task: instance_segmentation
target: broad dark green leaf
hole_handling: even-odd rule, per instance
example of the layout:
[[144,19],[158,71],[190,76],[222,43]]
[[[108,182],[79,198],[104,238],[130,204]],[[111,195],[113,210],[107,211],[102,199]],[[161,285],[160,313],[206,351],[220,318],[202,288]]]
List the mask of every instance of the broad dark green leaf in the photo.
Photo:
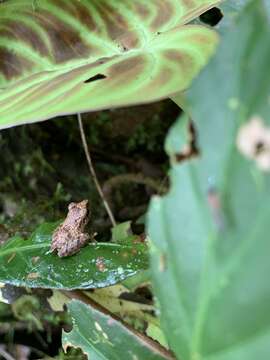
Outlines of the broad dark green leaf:
[[[249,4],[232,30],[225,37],[215,57],[192,86],[188,97],[191,117],[195,122],[198,133],[198,144],[201,151],[200,158],[181,165],[174,161],[171,176],[172,188],[165,198],[155,198],[151,205],[149,217],[149,228],[152,241],[151,265],[156,294],[160,303],[164,329],[171,347],[181,360],[241,360],[268,359],[270,352],[270,289],[267,276],[270,271],[269,255],[270,251],[269,233],[270,229],[270,180],[269,167],[262,171],[256,160],[247,158],[237,144],[240,132],[254,117],[261,119],[268,132],[270,128],[270,108],[269,104],[270,84],[269,66],[270,62],[270,24],[263,1],[257,0]],[[175,153],[180,150],[170,138],[168,142]],[[246,138],[247,145],[252,139]],[[175,127],[175,132],[182,127]],[[178,136],[183,136],[179,130]]]
[[147,250],[145,244],[123,245],[108,243],[92,243],[83,248],[79,253],[73,256],[65,258],[60,258],[55,254],[50,253],[50,245],[52,232],[56,225],[50,223],[41,225],[33,235],[27,240],[17,237],[13,238],[4,245],[0,247],[0,282],[18,286],[48,288],[69,289],[77,289],[98,288],[112,285],[138,273],[139,271],[147,268]]
[[167,354],[165,350],[163,352],[157,350],[152,341],[146,342],[143,338],[139,337],[121,323],[106,315],[77,300],[74,300],[68,304],[69,312],[72,318],[73,326],[73,330],[69,333],[64,332],[62,338],[63,346],[66,350],[69,346],[80,347],[90,360],[145,360],[152,360],[171,359],[172,357]]
[[168,97],[169,95],[187,88],[193,78],[206,63],[217,45],[217,36],[214,31],[206,27],[185,24],[219,2],[219,0],[120,0],[83,0],[79,1],[63,0],[10,0],[0,4],[0,128],[43,120],[60,115],[90,111],[134,104],[145,103]]

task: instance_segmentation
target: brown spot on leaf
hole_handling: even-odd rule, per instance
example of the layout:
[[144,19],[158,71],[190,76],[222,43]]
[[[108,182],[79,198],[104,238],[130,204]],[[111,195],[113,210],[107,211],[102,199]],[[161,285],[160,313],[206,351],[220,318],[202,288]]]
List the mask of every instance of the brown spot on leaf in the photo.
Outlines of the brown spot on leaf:
[[29,273],[27,276],[27,280],[34,280],[38,278],[40,276],[39,273],[35,272],[31,272],[33,273]]
[[223,230],[225,227],[225,219],[224,212],[222,206],[219,192],[214,188],[210,188],[208,191],[207,198],[208,204],[212,214],[213,219],[215,224],[219,230]]
[[122,258],[127,259],[129,256],[128,252],[123,252],[122,254]]
[[106,270],[106,266],[104,260],[104,258],[103,257],[99,257],[96,259],[96,263],[97,269],[101,272],[105,272]]
[[36,264],[40,259],[40,257],[38,256],[34,257],[32,257],[32,260],[31,258],[33,264]]
[[133,239],[133,244],[145,243],[146,239],[146,237],[147,237],[145,233],[141,234],[137,236]]

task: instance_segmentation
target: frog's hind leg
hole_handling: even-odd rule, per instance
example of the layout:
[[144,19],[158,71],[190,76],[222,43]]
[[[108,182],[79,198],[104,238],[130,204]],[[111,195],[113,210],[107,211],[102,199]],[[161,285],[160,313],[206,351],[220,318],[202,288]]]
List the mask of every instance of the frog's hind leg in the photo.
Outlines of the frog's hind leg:
[[81,233],[83,234],[77,234],[75,238],[71,239],[64,244],[63,245],[59,250],[58,248],[58,256],[62,257],[74,255],[76,253],[84,246],[86,245],[90,238],[91,237],[87,234]]

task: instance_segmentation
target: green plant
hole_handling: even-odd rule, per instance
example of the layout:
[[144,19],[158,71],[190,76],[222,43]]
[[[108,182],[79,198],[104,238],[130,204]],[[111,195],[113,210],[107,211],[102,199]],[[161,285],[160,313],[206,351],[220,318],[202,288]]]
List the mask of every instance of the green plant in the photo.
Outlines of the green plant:
[[[1,41],[1,55],[4,60],[0,66],[0,128],[47,119],[61,114],[76,113],[141,103],[145,103],[164,98],[176,92],[184,90],[205,63],[215,47],[217,40],[216,33],[205,27],[195,25],[182,26],[219,2],[214,0],[197,0],[191,3],[180,0],[153,1],[139,0],[135,3],[130,0],[104,0],[97,2],[86,0],[71,2],[66,0],[59,3],[54,0],[38,1],[33,9],[32,0],[11,0],[1,5],[0,19],[2,30],[0,37]],[[179,77],[173,76],[179,72]]]
[[[225,35],[216,55],[192,86],[188,95],[188,112],[194,121],[198,134],[197,140],[200,151],[200,157],[181,165],[177,161],[177,155],[187,140],[187,119],[183,118],[171,131],[166,146],[172,162],[171,182],[172,186],[170,193],[163,199],[153,199],[149,216],[150,235],[153,241],[152,250],[152,274],[161,308],[165,332],[174,351],[180,359],[241,359],[268,358],[270,353],[268,329],[270,322],[268,311],[269,287],[263,276],[270,270],[267,255],[269,250],[268,237],[269,215],[267,201],[269,190],[269,165],[262,162],[262,157],[269,160],[267,141],[254,127],[247,131],[254,122],[260,124],[265,135],[269,128],[269,79],[266,71],[270,58],[270,49],[267,40],[270,28],[267,11],[262,1],[252,1],[243,11],[230,31]],[[245,147],[251,148],[252,155],[246,153]],[[263,150],[255,150],[261,142]],[[224,85],[217,86],[222,80]],[[168,307],[168,302],[175,305]]]
[[[146,217],[147,227],[135,233],[131,221],[115,224],[114,213],[111,240],[102,231],[97,240],[80,250],[78,254],[63,259],[50,252],[51,235],[60,222],[41,224],[32,235],[3,238],[0,250],[0,299],[12,303],[13,314],[21,321],[28,321],[31,331],[44,329],[43,320],[59,325],[60,320],[52,315],[41,316],[41,303],[30,291],[13,298],[10,285],[33,289],[42,288],[54,290],[43,300],[56,314],[67,309],[72,325],[62,332],[62,344],[65,351],[70,347],[80,348],[89,359],[147,359],[214,360],[267,359],[270,353],[268,304],[270,293],[265,276],[270,270],[268,237],[269,215],[268,203],[270,162],[269,78],[268,71],[270,59],[270,6],[263,0],[240,1],[182,0],[118,0],[38,0],[9,0],[0,5],[0,55],[4,61],[0,62],[0,124],[2,128],[44,120],[63,114],[78,114],[83,145],[91,172],[104,204],[108,206],[106,198],[96,177],[79,113],[149,102],[170,97],[181,106],[183,113],[169,131],[165,147],[170,162],[169,185],[165,175],[161,182],[140,175],[114,174],[105,184],[134,179],[155,191]],[[35,175],[33,163],[37,163],[47,176],[54,170],[37,149],[23,167],[19,162],[14,164],[14,175],[18,183],[24,178]],[[160,135],[153,123],[147,132],[142,125],[125,146],[135,152],[138,147],[155,150],[150,140]],[[218,5],[224,17],[215,30],[203,25],[188,24],[193,20],[198,24],[214,15],[198,16]],[[47,206],[52,207],[60,201],[69,201],[70,196],[59,183]],[[94,146],[101,141],[102,134],[91,123],[89,139]],[[98,117],[98,124],[111,121],[107,112]]]

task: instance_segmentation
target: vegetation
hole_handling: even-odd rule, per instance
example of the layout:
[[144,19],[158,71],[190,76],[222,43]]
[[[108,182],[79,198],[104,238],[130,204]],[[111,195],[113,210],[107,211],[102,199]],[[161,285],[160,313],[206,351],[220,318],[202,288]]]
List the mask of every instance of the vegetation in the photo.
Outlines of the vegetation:
[[[149,360],[168,359],[191,360],[252,360],[256,357],[267,359],[270,353],[268,305],[270,290],[264,276],[269,272],[268,205],[270,161],[269,62],[270,6],[265,0],[193,0],[97,0],[0,0],[0,141],[1,157],[0,180],[0,359],[112,359]],[[52,237],[63,252],[51,251]],[[85,204],[88,199],[90,213],[89,224]],[[77,243],[84,235],[90,243]],[[65,228],[61,225],[68,214]]]

